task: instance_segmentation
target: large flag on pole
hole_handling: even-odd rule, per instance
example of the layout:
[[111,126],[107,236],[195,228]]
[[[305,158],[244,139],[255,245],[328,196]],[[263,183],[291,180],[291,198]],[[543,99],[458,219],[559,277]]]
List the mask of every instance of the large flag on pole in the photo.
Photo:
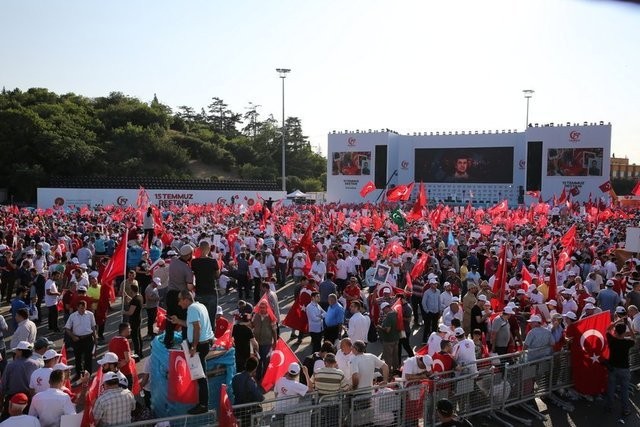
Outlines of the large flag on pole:
[[583,318],[570,326],[566,333],[567,338],[572,338],[571,343],[572,370],[574,387],[580,394],[595,395],[606,392],[608,371],[604,364],[609,359],[609,349],[607,343],[607,329],[611,321],[609,310],[605,310],[604,312]]
[[113,281],[119,276],[124,276],[126,272],[127,245],[128,237],[128,231],[125,231],[120,242],[116,248],[103,273],[101,280],[102,285],[108,287],[111,296],[115,297],[115,294]]
[[363,186],[359,193],[363,198],[376,189],[375,185],[373,181],[369,181]]

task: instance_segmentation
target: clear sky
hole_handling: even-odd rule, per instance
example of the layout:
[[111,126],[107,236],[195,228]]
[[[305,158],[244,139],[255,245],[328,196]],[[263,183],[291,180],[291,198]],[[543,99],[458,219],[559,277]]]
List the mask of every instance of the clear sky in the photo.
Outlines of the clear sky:
[[225,100],[233,110],[243,114],[249,102],[260,105],[259,112],[281,119],[281,82],[274,68],[292,68],[286,82],[286,113],[302,118],[303,128],[314,146],[326,151],[326,135],[332,130],[391,128],[401,133],[424,131],[523,129],[525,121],[524,89],[535,89],[530,108],[530,122],[611,122],[613,126],[612,152],[640,164],[640,6],[607,1],[548,0],[464,1],[289,0],[117,1],[66,0],[56,1],[3,0],[0,4],[0,85],[9,88],[45,87],[59,93],[72,92],[96,98],[117,90],[150,102],[155,92],[160,101],[174,108],[181,105],[205,107],[215,95]]

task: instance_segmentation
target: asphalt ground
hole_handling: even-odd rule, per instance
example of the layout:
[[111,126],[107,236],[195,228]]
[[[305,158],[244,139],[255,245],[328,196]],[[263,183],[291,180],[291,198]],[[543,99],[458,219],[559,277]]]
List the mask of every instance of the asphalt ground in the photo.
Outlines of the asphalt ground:
[[[601,397],[590,401],[582,399],[574,401],[567,399],[574,407],[574,411],[568,412],[547,400],[536,399],[535,403],[537,411],[546,417],[541,421],[517,408],[510,408],[509,413],[532,421],[531,425],[537,427],[548,427],[553,426],[566,427],[601,427],[623,425],[640,427],[640,390],[631,396],[632,414],[624,418],[624,424],[620,422],[619,409],[611,413],[605,413],[604,408],[604,401]],[[121,320],[121,301],[119,297],[113,304],[107,320],[107,326],[105,332],[105,342],[96,346],[96,360],[106,352],[109,340],[117,335],[117,327]],[[286,327],[281,327],[281,336],[298,356],[301,361],[311,353],[311,342],[308,336],[304,337],[302,343],[298,345],[295,340],[290,340],[291,330]],[[282,319],[294,301],[293,294],[293,282],[289,281],[286,285],[277,289]],[[231,320],[229,313],[237,308],[238,295],[235,290],[231,290],[228,294],[224,291],[219,291],[219,304],[223,309],[226,317]],[[54,342],[55,349],[60,351],[63,344],[63,334],[48,334],[46,312],[42,323],[38,328],[38,337],[46,336]],[[487,416],[476,416],[471,419],[474,426],[482,426],[489,427],[503,425],[499,422]],[[143,339],[143,355],[147,356],[150,350],[146,324],[146,314],[143,309],[142,335]],[[422,328],[412,330],[411,344],[415,348],[421,346]],[[379,342],[368,344],[367,352],[382,356],[382,346]],[[11,320],[10,307],[4,302],[0,309],[0,314],[5,316],[8,324]],[[640,384],[640,375],[635,372],[632,376],[632,384]],[[68,364],[74,366],[73,352],[68,352]],[[523,424],[501,417],[516,426]],[[4,338],[8,349],[10,336]],[[266,394],[267,399],[273,398],[273,392]],[[58,321],[62,328],[62,314]],[[98,365],[94,363],[94,373]]]

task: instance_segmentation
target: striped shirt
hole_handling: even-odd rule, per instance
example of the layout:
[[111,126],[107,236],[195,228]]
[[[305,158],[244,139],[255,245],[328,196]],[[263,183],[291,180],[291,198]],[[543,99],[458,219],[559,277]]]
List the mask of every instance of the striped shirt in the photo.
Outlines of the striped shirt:
[[324,367],[314,372],[314,378],[315,388],[321,396],[335,393],[346,388],[347,382],[344,373],[340,369],[328,367]]

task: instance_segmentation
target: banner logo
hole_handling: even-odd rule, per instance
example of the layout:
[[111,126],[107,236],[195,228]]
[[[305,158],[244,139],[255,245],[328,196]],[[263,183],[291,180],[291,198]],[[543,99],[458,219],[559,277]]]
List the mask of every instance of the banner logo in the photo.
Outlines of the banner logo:
[[357,145],[357,141],[355,137],[349,137],[347,140],[347,145],[349,146],[353,146]]
[[408,169],[409,165],[409,162],[405,160],[404,159],[401,163],[401,169],[405,170]]
[[569,138],[571,142],[578,142],[580,141],[581,133],[577,131],[571,131],[569,135]]

